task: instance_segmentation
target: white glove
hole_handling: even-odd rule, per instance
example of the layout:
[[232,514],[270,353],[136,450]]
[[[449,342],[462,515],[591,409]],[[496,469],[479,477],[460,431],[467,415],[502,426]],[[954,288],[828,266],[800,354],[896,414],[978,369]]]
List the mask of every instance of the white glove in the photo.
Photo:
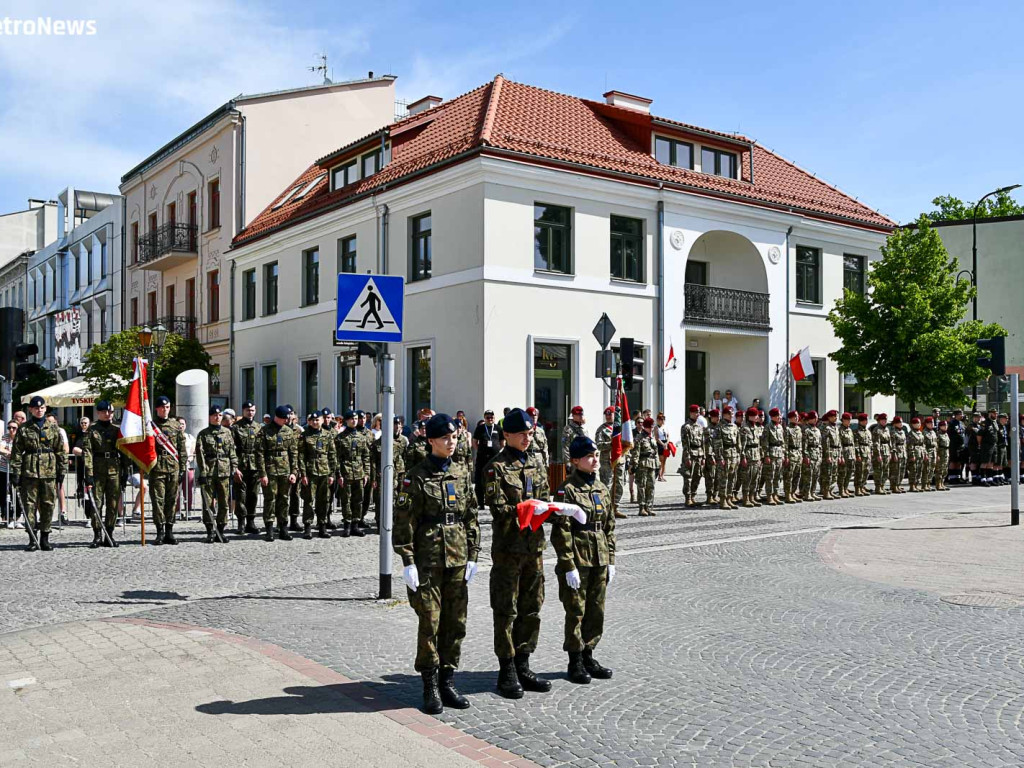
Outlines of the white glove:
[[578,570],[575,569],[565,574],[566,582],[569,587],[574,590],[578,590],[581,585],[581,578]]
[[419,585],[418,570],[416,564],[406,566],[403,570],[403,579],[410,590],[415,591],[417,590]]
[[615,576],[616,570],[616,566],[613,564],[609,564],[608,567],[607,580],[606,585],[610,586]]
[[548,503],[548,508],[559,515],[573,517],[581,524],[586,524],[587,518],[585,511],[577,505],[567,503],[555,502]]
[[478,563],[470,560],[467,564],[465,574],[465,580],[467,584],[471,583],[476,574],[478,570]]

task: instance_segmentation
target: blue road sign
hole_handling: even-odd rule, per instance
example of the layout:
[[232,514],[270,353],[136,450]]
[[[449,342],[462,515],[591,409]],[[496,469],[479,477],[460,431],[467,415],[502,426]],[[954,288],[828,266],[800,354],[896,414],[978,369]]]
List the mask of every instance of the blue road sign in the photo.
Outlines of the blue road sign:
[[336,322],[336,341],[367,342],[402,342],[404,286],[404,278],[399,276],[340,273],[338,279]]

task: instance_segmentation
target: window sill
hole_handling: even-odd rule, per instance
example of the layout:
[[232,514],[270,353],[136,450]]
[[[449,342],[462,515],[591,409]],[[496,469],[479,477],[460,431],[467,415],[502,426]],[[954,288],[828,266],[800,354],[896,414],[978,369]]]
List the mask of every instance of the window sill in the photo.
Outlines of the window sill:
[[428,276],[426,277],[422,277],[418,278],[410,277],[409,282],[411,284],[416,283],[420,283],[425,282],[430,280],[432,276]]
[[210,236],[218,233],[222,225],[218,224],[203,231],[203,236]]
[[648,284],[646,280],[634,280],[623,278],[611,277],[610,280],[611,284],[634,287],[647,287]]
[[550,270],[539,269],[535,268],[534,273],[537,276],[553,278],[570,279],[575,279],[575,274],[571,272],[565,272]]
[[318,305],[320,301],[318,301],[314,302],[304,303],[300,304],[300,308],[314,307]]

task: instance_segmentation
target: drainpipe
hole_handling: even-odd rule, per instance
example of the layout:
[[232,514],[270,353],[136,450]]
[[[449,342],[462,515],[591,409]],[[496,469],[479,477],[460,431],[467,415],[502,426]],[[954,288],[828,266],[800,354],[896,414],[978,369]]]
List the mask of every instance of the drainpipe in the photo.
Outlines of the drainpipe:
[[786,233],[786,239],[785,243],[786,251],[786,282],[785,305],[785,329],[786,357],[787,362],[786,371],[786,389],[787,411],[795,407],[795,394],[792,390],[792,373],[788,363],[791,352],[790,347],[790,236],[794,227],[790,225]]
[[122,195],[121,247],[121,268],[120,272],[121,292],[121,315],[119,331],[126,331],[126,287],[127,283],[126,260],[126,217],[127,203],[126,196]]
[[236,227],[235,235],[237,235],[245,225],[245,202],[246,180],[246,159],[245,126],[246,118],[244,114],[240,114],[239,145],[239,209]]
[[229,402],[235,402],[233,395],[235,383],[234,373],[235,359],[235,340],[234,327],[236,306],[235,299],[235,276],[236,264],[232,258],[230,270],[229,315],[229,375],[231,383],[228,394]]
[[665,220],[663,195],[664,191],[663,184],[659,183],[659,199],[657,205],[657,226],[656,249],[658,286],[656,299],[657,307],[656,361],[658,366],[657,371],[657,397],[658,409],[662,411],[666,410],[665,397],[664,344],[665,322],[665,287],[664,230]]

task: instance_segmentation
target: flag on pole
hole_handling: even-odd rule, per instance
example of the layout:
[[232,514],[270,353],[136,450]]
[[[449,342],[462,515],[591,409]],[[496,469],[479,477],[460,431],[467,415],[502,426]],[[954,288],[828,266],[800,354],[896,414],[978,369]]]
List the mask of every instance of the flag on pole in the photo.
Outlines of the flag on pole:
[[134,374],[130,384],[120,427],[120,436],[117,442],[118,449],[127,456],[144,472],[150,471],[156,462],[155,440],[152,428],[146,379],[146,363],[140,358],[136,358]]
[[632,430],[633,426],[628,409],[628,401],[625,395],[621,378],[616,379],[616,406],[612,437],[612,443],[610,457],[613,469],[623,455],[632,447]]
[[813,366],[809,350],[809,347],[805,347],[790,359],[790,366],[794,380],[798,382],[814,374]]
[[677,366],[677,359],[674,352],[674,346],[670,339],[670,348],[669,352],[668,357],[665,364],[665,370],[674,370]]

